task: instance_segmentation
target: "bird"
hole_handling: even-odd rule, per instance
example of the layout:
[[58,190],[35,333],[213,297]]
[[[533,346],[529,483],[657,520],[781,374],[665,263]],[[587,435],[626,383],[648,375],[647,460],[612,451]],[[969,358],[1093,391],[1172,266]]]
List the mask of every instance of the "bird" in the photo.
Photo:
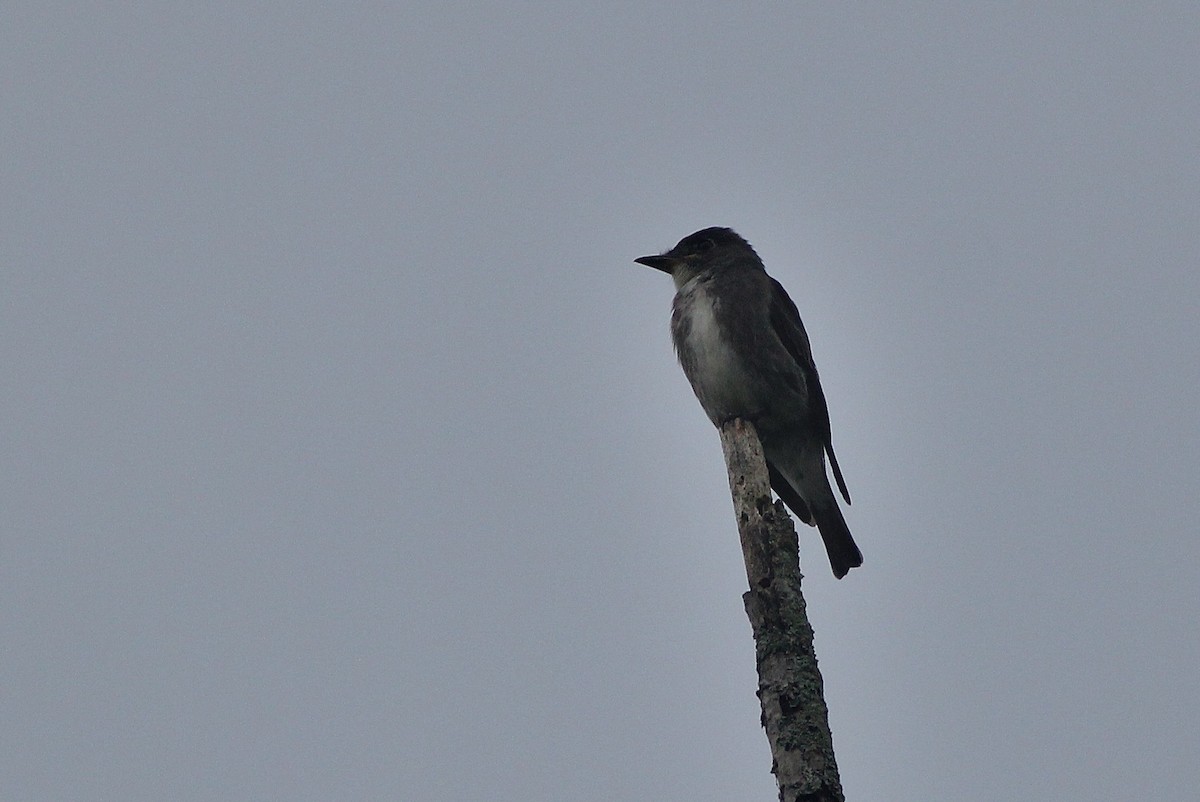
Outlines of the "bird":
[[773,491],[802,522],[818,527],[835,577],[840,579],[864,560],[849,530],[827,474],[825,456],[843,499],[850,505],[850,495],[833,449],[829,413],[807,334],[795,304],[779,282],[767,274],[765,266],[751,245],[731,228],[711,227],[690,234],[665,253],[640,257],[633,261],[669,274],[675,285],[670,328],[676,356],[707,417],[719,428],[736,417],[752,422],[759,433]]

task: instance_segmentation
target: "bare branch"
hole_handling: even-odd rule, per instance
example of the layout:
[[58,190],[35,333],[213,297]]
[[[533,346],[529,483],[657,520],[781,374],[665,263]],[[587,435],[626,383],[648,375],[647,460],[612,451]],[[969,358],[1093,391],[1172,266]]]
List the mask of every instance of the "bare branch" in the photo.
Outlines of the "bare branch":
[[755,639],[762,723],[770,743],[780,802],[844,802],[832,744],[822,680],[813,648],[813,635],[802,594],[797,538],[793,523],[782,502],[772,502],[768,474],[761,444],[753,424],[735,419],[722,426],[720,432],[750,588],[743,598]]

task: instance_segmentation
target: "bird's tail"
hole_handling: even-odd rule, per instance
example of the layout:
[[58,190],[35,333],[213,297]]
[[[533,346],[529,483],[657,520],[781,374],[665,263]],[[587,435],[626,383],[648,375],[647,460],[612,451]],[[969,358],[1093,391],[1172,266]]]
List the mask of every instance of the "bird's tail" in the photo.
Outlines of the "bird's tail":
[[773,439],[764,444],[771,486],[780,497],[804,523],[817,526],[825,546],[834,575],[840,579],[851,569],[862,565],[863,558],[851,535],[825,471],[821,447],[807,440]]
[[863,560],[862,555],[853,539],[839,507],[835,500],[830,506],[815,506],[811,508],[813,518],[823,540],[834,575],[839,579],[845,576],[851,568],[862,566]]

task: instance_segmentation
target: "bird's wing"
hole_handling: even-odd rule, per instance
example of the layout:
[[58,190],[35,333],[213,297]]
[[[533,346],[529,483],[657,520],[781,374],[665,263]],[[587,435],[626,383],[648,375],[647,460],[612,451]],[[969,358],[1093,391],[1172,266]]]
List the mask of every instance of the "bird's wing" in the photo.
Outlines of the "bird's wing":
[[830,422],[827,404],[812,355],[810,343],[797,309],[795,305],[779,282],[771,277],[770,320],[773,330],[801,370],[805,378],[815,420],[820,432],[838,488],[849,505],[850,497],[832,447]]
[[770,486],[800,520],[809,525],[814,523],[812,514],[807,504],[804,500],[783,475],[772,464],[768,459],[767,464],[769,475]]

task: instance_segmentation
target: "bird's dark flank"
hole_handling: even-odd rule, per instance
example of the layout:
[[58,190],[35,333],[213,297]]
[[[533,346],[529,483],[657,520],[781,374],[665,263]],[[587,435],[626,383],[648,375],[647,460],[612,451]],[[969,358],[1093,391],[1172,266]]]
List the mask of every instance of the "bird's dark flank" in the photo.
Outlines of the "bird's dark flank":
[[760,435],[773,489],[800,520],[819,528],[835,575],[840,578],[863,561],[848,529],[826,473],[825,454],[845,502],[851,501],[832,447],[829,415],[808,338],[796,307],[781,285],[767,274],[762,262],[749,243],[729,228],[708,228],[687,236],[668,252],[634,260],[672,275],[676,288],[671,321],[672,339],[681,365],[709,419],[718,427],[735,417],[753,421]]

